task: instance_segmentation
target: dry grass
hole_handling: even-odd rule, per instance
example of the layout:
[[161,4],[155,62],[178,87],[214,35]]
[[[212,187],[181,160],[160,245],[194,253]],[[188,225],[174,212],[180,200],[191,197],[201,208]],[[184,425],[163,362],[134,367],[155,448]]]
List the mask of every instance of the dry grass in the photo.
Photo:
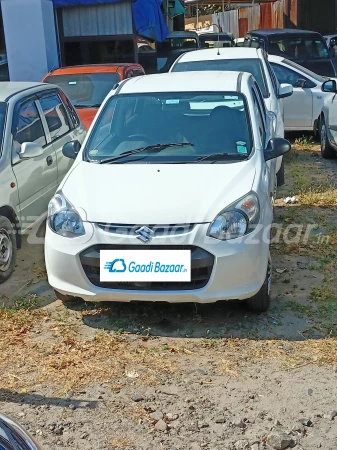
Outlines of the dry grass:
[[112,440],[111,440],[109,444],[109,448],[112,450],[118,450],[122,449],[133,448],[134,447],[134,443],[129,439],[126,437],[117,437]]

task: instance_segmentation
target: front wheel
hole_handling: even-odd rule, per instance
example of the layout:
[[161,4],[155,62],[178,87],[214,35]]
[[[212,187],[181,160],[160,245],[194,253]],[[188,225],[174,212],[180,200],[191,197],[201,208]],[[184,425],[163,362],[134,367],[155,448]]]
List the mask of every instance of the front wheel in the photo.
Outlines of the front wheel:
[[320,134],[321,146],[321,154],[324,159],[330,159],[336,156],[336,154],[330,143],[328,138],[328,134],[325,120],[323,117],[321,120]]
[[257,313],[261,313],[267,311],[270,305],[270,295],[271,279],[272,271],[271,260],[269,257],[267,272],[265,280],[259,292],[251,298],[247,300],[247,308],[251,311]]
[[0,216],[0,284],[1,284],[8,280],[11,276],[14,270],[16,259],[16,254],[17,250],[16,245],[16,240],[12,223],[10,221],[7,217]]

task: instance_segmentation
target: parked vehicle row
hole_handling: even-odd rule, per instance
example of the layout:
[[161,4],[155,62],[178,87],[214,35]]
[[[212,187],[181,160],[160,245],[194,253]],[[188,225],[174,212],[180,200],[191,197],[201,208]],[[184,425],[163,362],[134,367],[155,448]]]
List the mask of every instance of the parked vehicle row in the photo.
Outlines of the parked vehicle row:
[[[227,48],[209,32],[202,45],[202,35],[197,36],[198,49],[191,47],[192,33],[187,37],[182,34],[177,41],[172,38],[173,52],[179,53],[172,63],[165,61],[169,74],[141,76],[145,73],[139,64],[124,64],[62,68],[49,73],[42,84],[23,84],[7,83],[3,88],[1,129],[3,134],[0,164],[4,186],[0,199],[0,283],[8,279],[14,269],[16,249],[20,246],[20,235],[45,213],[49,199],[46,241],[46,260],[49,282],[63,301],[78,297],[89,301],[118,300],[146,300],[212,302],[222,299],[243,299],[255,312],[268,309],[271,273],[268,232],[270,228],[276,187],[284,182],[283,154],[290,150],[290,145],[284,138],[284,130],[312,130],[321,136],[322,157],[331,158],[337,149],[336,80],[324,78],[282,56],[268,54],[261,44],[242,48],[234,47],[231,35]],[[137,192],[151,193],[151,202],[139,205]],[[106,192],[117,192],[106,202]],[[184,48],[185,41],[191,48]]]

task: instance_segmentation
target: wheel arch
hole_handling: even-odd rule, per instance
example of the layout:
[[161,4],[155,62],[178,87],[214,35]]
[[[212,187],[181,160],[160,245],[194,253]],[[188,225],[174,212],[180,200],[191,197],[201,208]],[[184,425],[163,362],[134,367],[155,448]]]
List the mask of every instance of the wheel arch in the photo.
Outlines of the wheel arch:
[[0,208],[0,216],[3,216],[10,220],[14,227],[15,232],[16,234],[16,238],[17,248],[20,249],[22,245],[22,240],[20,222],[14,210],[14,209],[9,206],[3,206],[1,207]]

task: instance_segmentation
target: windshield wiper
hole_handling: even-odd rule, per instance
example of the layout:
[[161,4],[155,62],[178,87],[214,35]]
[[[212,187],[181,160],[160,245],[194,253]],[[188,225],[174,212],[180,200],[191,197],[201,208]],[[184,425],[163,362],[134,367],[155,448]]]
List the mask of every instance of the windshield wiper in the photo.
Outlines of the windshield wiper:
[[192,143],[168,143],[166,144],[159,144],[151,145],[132,150],[123,152],[123,153],[114,157],[106,158],[100,161],[100,164],[108,163],[136,154],[146,151],[155,152],[159,152],[167,148],[174,147],[192,146],[193,148],[194,144]]
[[194,162],[200,162],[206,160],[210,160],[216,162],[217,160],[228,159],[239,160],[243,160],[248,158],[248,154],[232,153],[215,153],[207,155],[198,157]]
[[74,104],[74,107],[77,108],[98,108],[102,105],[100,104],[92,104],[88,105],[82,104]]

